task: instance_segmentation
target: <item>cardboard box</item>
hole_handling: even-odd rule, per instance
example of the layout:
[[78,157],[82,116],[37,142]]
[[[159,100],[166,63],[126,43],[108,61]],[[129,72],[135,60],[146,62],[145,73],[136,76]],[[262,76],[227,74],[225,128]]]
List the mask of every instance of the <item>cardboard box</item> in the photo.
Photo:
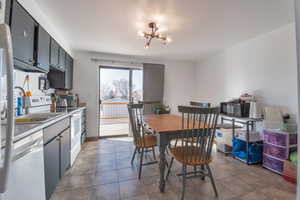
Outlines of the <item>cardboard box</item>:
[[215,140],[217,144],[225,144],[231,147],[233,146],[232,141],[233,137],[232,139],[232,129],[219,129],[215,131],[217,132],[216,133],[215,136],[216,134]]
[[285,160],[284,162],[284,166],[283,175],[286,180],[293,183],[297,183],[297,165],[292,162],[288,160]]

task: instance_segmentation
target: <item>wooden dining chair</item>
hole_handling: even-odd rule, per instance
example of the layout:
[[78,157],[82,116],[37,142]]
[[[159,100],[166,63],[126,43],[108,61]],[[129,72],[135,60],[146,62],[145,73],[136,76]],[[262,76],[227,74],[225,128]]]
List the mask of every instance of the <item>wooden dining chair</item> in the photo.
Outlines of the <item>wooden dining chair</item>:
[[[209,164],[212,162],[212,158],[211,154],[215,132],[219,114],[219,108],[207,108],[197,107],[183,106],[179,106],[178,109],[182,116],[182,130],[176,139],[176,142],[170,147],[170,151],[172,155],[171,162],[168,168],[166,179],[167,179],[171,170],[175,158],[175,160],[182,164],[182,173],[178,175],[182,176],[182,190],[181,199],[183,200],[185,195],[186,180],[187,178],[198,177],[204,178],[206,175],[210,178],[214,191],[215,195],[218,196],[217,190]],[[191,166],[195,169],[200,166],[200,168],[196,171],[191,172],[187,172],[187,166]]]
[[211,107],[211,103],[207,103],[199,102],[191,101],[190,104],[192,106],[206,107]]
[[[140,157],[139,170],[138,179],[142,178],[141,177],[142,167],[144,165],[154,164],[157,163],[155,155],[155,148],[157,145],[156,136],[148,134],[146,134],[144,125],[143,124],[143,104],[134,104],[130,103],[129,105],[128,103],[128,109],[130,122],[131,130],[133,134],[135,148],[131,161],[132,166],[136,155],[136,153],[140,153]],[[145,153],[150,151],[154,152],[153,153],[153,155],[154,161],[145,163],[143,163],[143,159],[145,155]]]
[[155,111],[158,106],[162,104],[161,103],[160,101],[139,101],[139,103],[144,105],[144,114],[155,114]]

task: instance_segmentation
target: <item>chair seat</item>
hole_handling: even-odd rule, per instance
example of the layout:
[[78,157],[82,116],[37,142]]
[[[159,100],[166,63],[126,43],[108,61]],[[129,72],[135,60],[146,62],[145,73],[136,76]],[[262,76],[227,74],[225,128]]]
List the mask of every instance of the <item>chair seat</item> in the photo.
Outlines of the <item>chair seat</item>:
[[202,165],[206,165],[212,162],[212,158],[206,159],[204,159],[202,155],[199,153],[197,152],[200,152],[200,148],[196,147],[182,147],[178,146],[180,147],[175,147],[170,149],[170,151],[175,159],[179,162],[186,165],[197,166]]
[[153,147],[157,146],[157,143],[156,136],[152,135],[148,135],[144,136],[144,139],[141,138],[140,140],[136,142],[136,146],[139,148],[146,148]]

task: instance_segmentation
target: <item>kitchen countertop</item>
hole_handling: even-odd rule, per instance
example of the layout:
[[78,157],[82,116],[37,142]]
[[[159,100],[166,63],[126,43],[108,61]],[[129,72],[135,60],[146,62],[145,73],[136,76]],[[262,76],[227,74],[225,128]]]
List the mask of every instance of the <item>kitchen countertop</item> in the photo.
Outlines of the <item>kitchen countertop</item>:
[[[71,116],[73,114],[79,111],[86,109],[86,107],[78,107],[80,108],[76,108],[60,109],[58,113],[62,113],[50,119],[43,123],[27,124],[15,124],[15,130],[14,139],[14,143],[40,130],[52,125],[53,124],[61,120]],[[6,129],[6,125],[1,125],[1,143],[2,143],[1,147],[4,147],[5,145],[5,139]]]

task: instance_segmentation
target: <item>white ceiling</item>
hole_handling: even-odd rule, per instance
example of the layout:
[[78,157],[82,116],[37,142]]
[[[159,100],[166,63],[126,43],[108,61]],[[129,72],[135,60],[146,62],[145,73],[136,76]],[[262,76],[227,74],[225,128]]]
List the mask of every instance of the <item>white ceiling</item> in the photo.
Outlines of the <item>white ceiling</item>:
[[[74,50],[83,50],[141,56],[158,59],[179,60],[196,60],[245,40],[252,38],[294,21],[293,0],[35,0],[41,9],[56,27],[69,43]],[[172,38],[173,42],[166,46],[159,42],[153,42],[148,50],[143,49],[145,41],[137,35],[138,30],[147,30],[147,23],[154,20],[161,24]]]

